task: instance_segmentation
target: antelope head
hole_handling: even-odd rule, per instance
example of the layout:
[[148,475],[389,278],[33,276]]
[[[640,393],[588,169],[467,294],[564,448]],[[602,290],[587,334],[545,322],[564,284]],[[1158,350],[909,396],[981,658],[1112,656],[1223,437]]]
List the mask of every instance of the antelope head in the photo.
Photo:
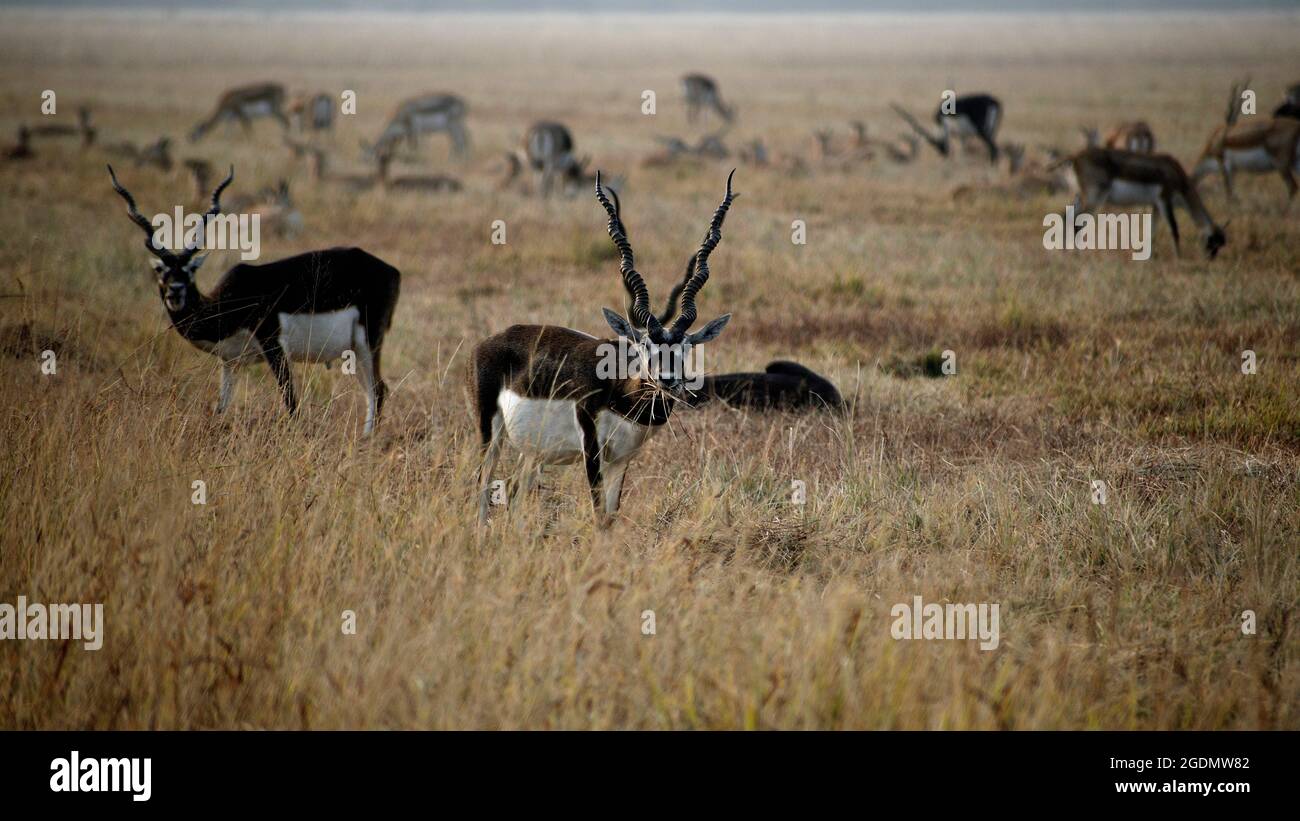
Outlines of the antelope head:
[[[110,164],[108,168],[114,189],[125,200],[129,218],[145,232],[145,246],[156,258],[153,263],[160,295],[167,309],[173,313],[183,311],[198,304],[199,297],[195,283],[195,275],[207,255],[198,255],[199,245],[188,245],[183,250],[175,251],[162,247],[156,242],[154,225],[138,211],[134,197],[119,183]],[[210,208],[203,216],[203,223],[221,212],[220,196],[233,179],[233,165],[228,175],[212,193]]]
[[[686,276],[674,291],[663,314],[657,317],[651,310],[648,289],[634,265],[633,252],[620,216],[620,206],[615,192],[613,203],[605,194],[597,171],[596,195],[609,217],[607,230],[620,254],[620,269],[627,296],[627,317],[606,308],[602,309],[604,316],[613,331],[631,345],[642,367],[640,373],[650,388],[678,399],[685,399],[690,378],[687,369],[692,348],[717,338],[730,319],[731,314],[725,314],[707,323],[699,331],[689,332],[697,317],[696,297],[709,278],[708,258],[721,239],[721,228],[735,195],[732,190],[733,170],[728,177],[725,197],[717,208],[701,245],[688,266]],[[680,299],[681,310],[674,320]]]

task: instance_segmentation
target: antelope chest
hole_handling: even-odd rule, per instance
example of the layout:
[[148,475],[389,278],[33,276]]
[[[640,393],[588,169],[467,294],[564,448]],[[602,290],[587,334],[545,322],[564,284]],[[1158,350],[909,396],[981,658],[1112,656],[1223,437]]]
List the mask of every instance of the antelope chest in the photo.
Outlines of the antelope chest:
[[269,115],[274,111],[274,107],[270,101],[266,100],[261,100],[243,104],[241,107],[242,112],[245,116],[252,117]]
[[1275,168],[1274,160],[1265,147],[1260,146],[1250,149],[1228,149],[1224,152],[1225,160],[1230,168],[1251,171],[1269,171]]
[[411,115],[411,121],[414,128],[418,131],[435,131],[444,129],[448,126],[450,119],[447,112],[434,112],[418,113]]
[[[576,402],[569,400],[535,399],[524,397],[508,389],[499,393],[498,404],[507,437],[518,448],[551,464],[579,462],[583,457],[582,433],[577,420]],[[614,412],[601,410],[597,415],[596,435],[603,448],[603,463],[614,464],[630,459],[655,431],[653,427],[632,422]]]
[[1159,184],[1136,183],[1116,178],[1111,184],[1108,197],[1108,202],[1118,205],[1137,205],[1154,203],[1159,199],[1161,188]]
[[359,328],[359,309],[354,307],[336,311],[305,314],[279,313],[280,332],[279,337],[282,349],[293,360],[313,362],[329,362],[342,356],[344,352],[355,347],[358,332],[364,336],[364,330]]

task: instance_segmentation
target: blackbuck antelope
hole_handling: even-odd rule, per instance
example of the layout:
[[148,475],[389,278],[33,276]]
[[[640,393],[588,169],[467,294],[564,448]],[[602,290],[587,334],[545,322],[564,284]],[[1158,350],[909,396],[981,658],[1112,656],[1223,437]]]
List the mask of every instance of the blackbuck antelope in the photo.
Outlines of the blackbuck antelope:
[[[483,452],[479,521],[486,521],[492,472],[504,440],[537,457],[542,464],[584,462],[597,523],[605,526],[619,510],[622,485],[628,465],[648,439],[667,422],[676,402],[689,397],[687,367],[693,347],[717,338],[730,318],[729,314],[710,321],[699,332],[688,332],[696,317],[696,296],[709,278],[708,258],[720,241],[723,222],[734,199],[731,182],[734,171],[728,178],[726,193],[693,260],[693,268],[679,290],[681,313],[672,321],[679,302],[674,296],[659,318],[651,312],[648,288],[634,266],[633,251],[621,218],[617,194],[612,205],[597,176],[596,196],[608,215],[608,232],[621,256],[620,270],[629,305],[626,318],[607,308],[602,313],[619,339],[604,340],[564,327],[516,325],[483,341],[472,354],[469,392]],[[635,367],[625,371],[628,352]]]
[[720,95],[716,81],[707,75],[696,73],[684,75],[682,82],[686,100],[688,122],[695,123],[703,113],[710,111],[715,113],[727,122],[731,122],[736,114],[734,108],[724,103]]
[[259,117],[272,117],[287,131],[290,127],[290,123],[284,111],[286,95],[284,87],[276,83],[261,83],[230,89],[221,96],[212,114],[194,127],[189,136],[190,142],[198,142],[213,128],[222,123],[239,123],[246,134],[252,133],[252,119]]
[[[562,193],[570,196],[595,181],[595,175],[587,170],[591,157],[577,158],[574,153],[575,144],[571,133],[567,127],[558,122],[542,121],[531,126],[525,135],[522,148],[506,156],[509,166],[501,187],[505,188],[515,183],[525,166],[533,172],[542,196],[547,198],[558,182]],[[611,185],[617,186],[617,181]]]
[[996,139],[1003,112],[1001,102],[989,94],[970,94],[955,97],[951,102],[952,114],[945,113],[946,103],[941,103],[935,112],[934,119],[939,128],[937,134],[931,132],[898,104],[891,104],[892,109],[913,128],[919,136],[931,145],[943,156],[949,156],[951,141],[955,137],[964,141],[968,138],[977,138],[988,149],[991,163],[996,163],[1000,154]]
[[[232,397],[236,368],[260,356],[268,363],[278,382],[289,414],[296,413],[297,403],[289,360],[329,363],[351,353],[368,402],[364,431],[369,434],[378,420],[387,391],[380,369],[381,352],[399,294],[400,271],[358,248],[335,248],[311,252],[261,265],[238,264],[225,273],[212,291],[204,293],[196,286],[195,275],[205,258],[194,245],[176,251],[156,244],[154,226],[138,210],[132,195],[121,185],[109,165],[113,188],[126,201],[129,218],[145,232],[145,246],[153,256],[159,291],[173,327],[196,348],[220,357],[222,368],[217,413],[225,411]],[[203,220],[205,225],[221,213],[220,195],[233,180],[234,170],[215,188]]]
[[[1060,161],[1055,165],[1071,164],[1080,190],[1074,202],[1075,218],[1084,213],[1094,213],[1105,205],[1152,205],[1169,226],[1177,254],[1180,236],[1175,214],[1175,207],[1185,207],[1201,232],[1205,252],[1211,260],[1226,243],[1225,229],[1215,222],[1205,207],[1193,182],[1176,159],[1166,154],[1142,154],[1121,150],[1091,147]],[[1075,231],[1082,227],[1076,222]]]
[[1300,120],[1300,82],[1289,87],[1285,98],[1282,104],[1281,103],[1272,115],[1276,118],[1288,118]]
[[334,122],[334,100],[329,94],[323,93],[297,95],[289,105],[288,114],[295,131],[323,131],[332,129]]
[[[310,177],[314,182],[339,186],[353,193],[360,193],[374,188],[379,182],[379,169],[369,173],[338,173],[331,167],[329,158],[324,149],[314,146],[301,146],[301,151],[309,157]],[[297,155],[299,148],[297,144],[289,143]]]
[[31,136],[43,138],[71,136],[80,137],[83,148],[88,147],[94,143],[97,131],[91,122],[91,113],[89,107],[82,106],[77,109],[77,124],[59,122],[51,123],[41,123],[30,128]]
[[105,144],[102,149],[107,154],[131,160],[137,167],[154,166],[165,172],[170,171],[173,166],[173,162],[170,151],[171,139],[164,136],[154,142],[142,147],[129,140],[123,140]]
[[1221,173],[1229,199],[1235,198],[1232,183],[1233,174],[1238,171],[1257,173],[1278,172],[1286,186],[1289,205],[1298,190],[1295,175],[1300,169],[1300,121],[1287,118],[1256,118],[1244,123],[1237,123],[1241,110],[1241,93],[1249,83],[1234,87],[1230,96],[1224,124],[1212,133],[1193,170],[1193,179],[1197,182],[1217,170]]
[[844,406],[841,395],[830,380],[795,362],[778,360],[769,363],[762,373],[729,373],[703,377],[702,390],[689,401],[694,408],[715,399],[731,406],[752,408],[761,410],[837,410]]
[[390,169],[394,155],[385,152],[377,157],[378,176],[380,183],[385,190],[426,193],[445,193],[461,191],[463,186],[458,179],[444,174],[391,176]]
[[465,121],[468,108],[464,100],[454,94],[434,93],[410,99],[398,106],[373,144],[362,141],[363,156],[367,159],[374,159],[383,154],[392,152],[400,142],[404,141],[413,149],[417,147],[420,134],[445,133],[451,138],[453,156],[466,157],[469,147],[469,136]]
[[1155,141],[1153,133],[1145,121],[1131,121],[1118,124],[1110,129],[1103,139],[1095,127],[1085,127],[1081,128],[1087,146],[1091,147],[1099,145],[1106,148],[1126,150],[1137,153],[1153,153],[1155,149]]

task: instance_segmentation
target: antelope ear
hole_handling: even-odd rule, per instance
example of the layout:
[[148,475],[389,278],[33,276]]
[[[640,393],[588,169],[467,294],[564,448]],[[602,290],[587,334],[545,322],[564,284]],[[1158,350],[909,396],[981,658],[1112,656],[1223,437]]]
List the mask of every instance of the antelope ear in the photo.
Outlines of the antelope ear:
[[205,260],[206,260],[207,254],[202,254],[194,257],[184,266],[184,270],[192,274],[199,269]]
[[615,312],[607,308],[601,308],[605,319],[611,328],[618,336],[627,338],[634,342],[639,342],[642,338],[640,333],[633,327],[627,319]]
[[731,318],[731,314],[725,314],[709,322],[699,331],[688,336],[687,341],[692,345],[696,345],[711,341],[720,335],[720,334]]

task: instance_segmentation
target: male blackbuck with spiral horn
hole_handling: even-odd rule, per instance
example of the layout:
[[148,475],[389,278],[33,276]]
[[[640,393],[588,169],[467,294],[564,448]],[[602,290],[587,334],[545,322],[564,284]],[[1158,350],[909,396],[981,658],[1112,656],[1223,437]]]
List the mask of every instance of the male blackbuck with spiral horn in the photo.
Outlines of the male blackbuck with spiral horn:
[[[1089,147],[1074,155],[1058,161],[1048,168],[1049,173],[1061,165],[1071,164],[1080,190],[1073,204],[1075,218],[1085,213],[1093,213],[1105,205],[1152,205],[1169,226],[1177,254],[1180,236],[1175,214],[1175,207],[1186,208],[1201,231],[1205,253],[1212,259],[1226,243],[1225,226],[1219,226],[1209,214],[1193,182],[1176,159],[1166,154],[1141,154],[1123,150]],[[1081,226],[1077,221],[1073,229],[1077,232]]]
[[990,95],[981,93],[957,96],[942,102],[935,112],[934,119],[940,130],[937,134],[931,132],[898,104],[890,104],[894,111],[902,118],[927,142],[945,157],[949,155],[952,139],[978,138],[987,148],[992,163],[997,163],[999,152],[996,139],[1002,116],[1002,106],[999,100]]
[[261,83],[230,89],[221,96],[211,115],[196,125],[189,135],[190,142],[198,142],[213,128],[222,123],[238,122],[246,134],[252,133],[252,118],[267,116],[274,118],[287,131],[290,127],[290,122],[284,111],[286,95],[284,87],[276,83]]
[[[358,377],[367,395],[366,433],[371,432],[380,414],[387,390],[381,376],[380,356],[399,293],[400,271],[358,248],[335,248],[310,252],[267,264],[239,264],[228,270],[210,293],[201,292],[194,278],[206,256],[197,254],[200,244],[187,242],[185,249],[170,249],[158,244],[155,228],[137,209],[133,196],[120,184],[109,165],[113,187],[126,203],[128,215],[145,233],[145,246],[153,256],[159,291],[174,328],[195,347],[218,356],[223,363],[217,412],[223,412],[231,401],[236,367],[261,356],[272,369],[291,415],[298,408],[288,360],[328,363],[352,353]],[[203,216],[204,227],[221,212],[220,196],[233,179],[234,167],[212,194],[210,207]]]
[[714,319],[692,334],[689,330],[696,318],[696,297],[709,278],[708,258],[720,240],[723,223],[734,198],[731,172],[726,193],[693,260],[695,266],[680,288],[681,313],[672,321],[678,302],[674,297],[661,317],[652,314],[648,289],[634,265],[633,252],[620,216],[617,194],[612,205],[597,177],[596,196],[608,215],[608,232],[621,256],[620,270],[628,301],[628,317],[604,308],[604,317],[619,338],[607,341],[564,327],[515,325],[481,342],[472,354],[469,393],[483,453],[479,515],[481,524],[487,517],[492,472],[505,440],[544,464],[584,462],[597,522],[604,527],[619,510],[622,486],[628,465],[647,440],[668,421],[676,402],[687,398],[694,375],[687,370],[693,348],[717,337],[730,319],[730,313]]
[[1233,174],[1237,171],[1260,173],[1275,171],[1280,175],[1287,189],[1288,203],[1295,197],[1298,186],[1294,175],[1300,171],[1300,121],[1284,117],[1277,118],[1257,117],[1245,123],[1237,123],[1241,110],[1241,95],[1248,85],[1249,81],[1240,86],[1234,85],[1230,96],[1224,124],[1213,132],[1194,168],[1193,177],[1196,182],[1217,169],[1222,175],[1227,195],[1230,199],[1235,197],[1232,185]]

